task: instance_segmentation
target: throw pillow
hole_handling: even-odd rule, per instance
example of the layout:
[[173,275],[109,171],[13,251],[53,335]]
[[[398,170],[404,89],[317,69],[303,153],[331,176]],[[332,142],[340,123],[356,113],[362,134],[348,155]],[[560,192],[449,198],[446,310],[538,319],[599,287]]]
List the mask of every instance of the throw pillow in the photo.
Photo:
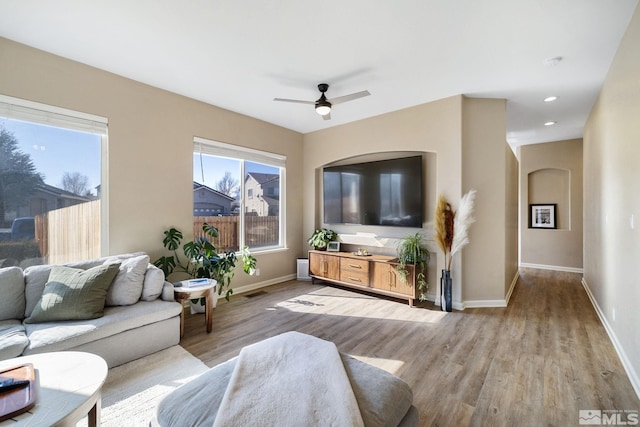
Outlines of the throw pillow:
[[141,300],[146,301],[152,301],[158,298],[162,293],[165,279],[164,272],[160,269],[154,265],[149,264],[147,268],[143,285]]
[[31,316],[25,319],[25,323],[38,323],[62,320],[83,320],[101,317],[103,313],[107,290],[119,270],[120,264],[108,264],[84,270],[61,266],[53,266],[41,298],[34,308]]
[[[149,255],[143,255],[121,261],[122,262],[115,278],[107,290],[106,301],[106,306],[122,306],[131,305],[137,303],[141,296],[143,288],[143,282],[149,261]],[[115,263],[111,260],[104,263],[106,264]]]
[[22,269],[15,267],[0,268],[0,293],[2,297],[0,300],[0,320],[21,319],[24,317],[25,303],[25,287],[23,273]]

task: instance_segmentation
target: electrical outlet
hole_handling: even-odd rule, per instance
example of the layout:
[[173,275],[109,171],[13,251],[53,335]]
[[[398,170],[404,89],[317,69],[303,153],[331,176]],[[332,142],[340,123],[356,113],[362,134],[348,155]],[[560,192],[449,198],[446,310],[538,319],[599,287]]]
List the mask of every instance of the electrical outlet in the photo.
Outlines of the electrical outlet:
[[260,269],[258,268],[255,269],[255,274],[256,276],[260,276]]
[[615,323],[616,319],[616,311],[614,307],[612,310],[612,319]]

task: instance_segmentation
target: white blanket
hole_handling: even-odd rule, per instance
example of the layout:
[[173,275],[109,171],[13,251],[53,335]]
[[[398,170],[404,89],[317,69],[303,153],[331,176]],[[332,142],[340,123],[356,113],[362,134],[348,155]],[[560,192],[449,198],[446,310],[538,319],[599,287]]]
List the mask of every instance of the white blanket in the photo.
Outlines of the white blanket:
[[364,426],[361,414],[338,351],[333,343],[296,332],[288,332],[242,349],[216,417],[213,427],[262,426]]

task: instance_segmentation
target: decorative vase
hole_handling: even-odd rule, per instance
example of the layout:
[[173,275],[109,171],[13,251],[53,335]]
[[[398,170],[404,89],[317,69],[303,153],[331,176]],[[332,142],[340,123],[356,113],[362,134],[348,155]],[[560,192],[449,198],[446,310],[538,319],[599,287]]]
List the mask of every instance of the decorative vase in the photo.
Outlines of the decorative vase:
[[442,311],[452,312],[452,280],[450,270],[442,270],[441,283],[441,307]]

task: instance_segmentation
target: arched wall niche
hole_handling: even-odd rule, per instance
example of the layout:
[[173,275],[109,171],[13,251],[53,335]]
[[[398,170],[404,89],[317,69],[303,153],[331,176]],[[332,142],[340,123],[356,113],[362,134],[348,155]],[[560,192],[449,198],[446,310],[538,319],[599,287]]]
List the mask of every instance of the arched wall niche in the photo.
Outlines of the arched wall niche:
[[[557,229],[571,230],[571,173],[568,169],[548,168],[534,170],[528,174],[528,204],[557,204],[556,213]],[[531,215],[531,211],[527,214]]]

